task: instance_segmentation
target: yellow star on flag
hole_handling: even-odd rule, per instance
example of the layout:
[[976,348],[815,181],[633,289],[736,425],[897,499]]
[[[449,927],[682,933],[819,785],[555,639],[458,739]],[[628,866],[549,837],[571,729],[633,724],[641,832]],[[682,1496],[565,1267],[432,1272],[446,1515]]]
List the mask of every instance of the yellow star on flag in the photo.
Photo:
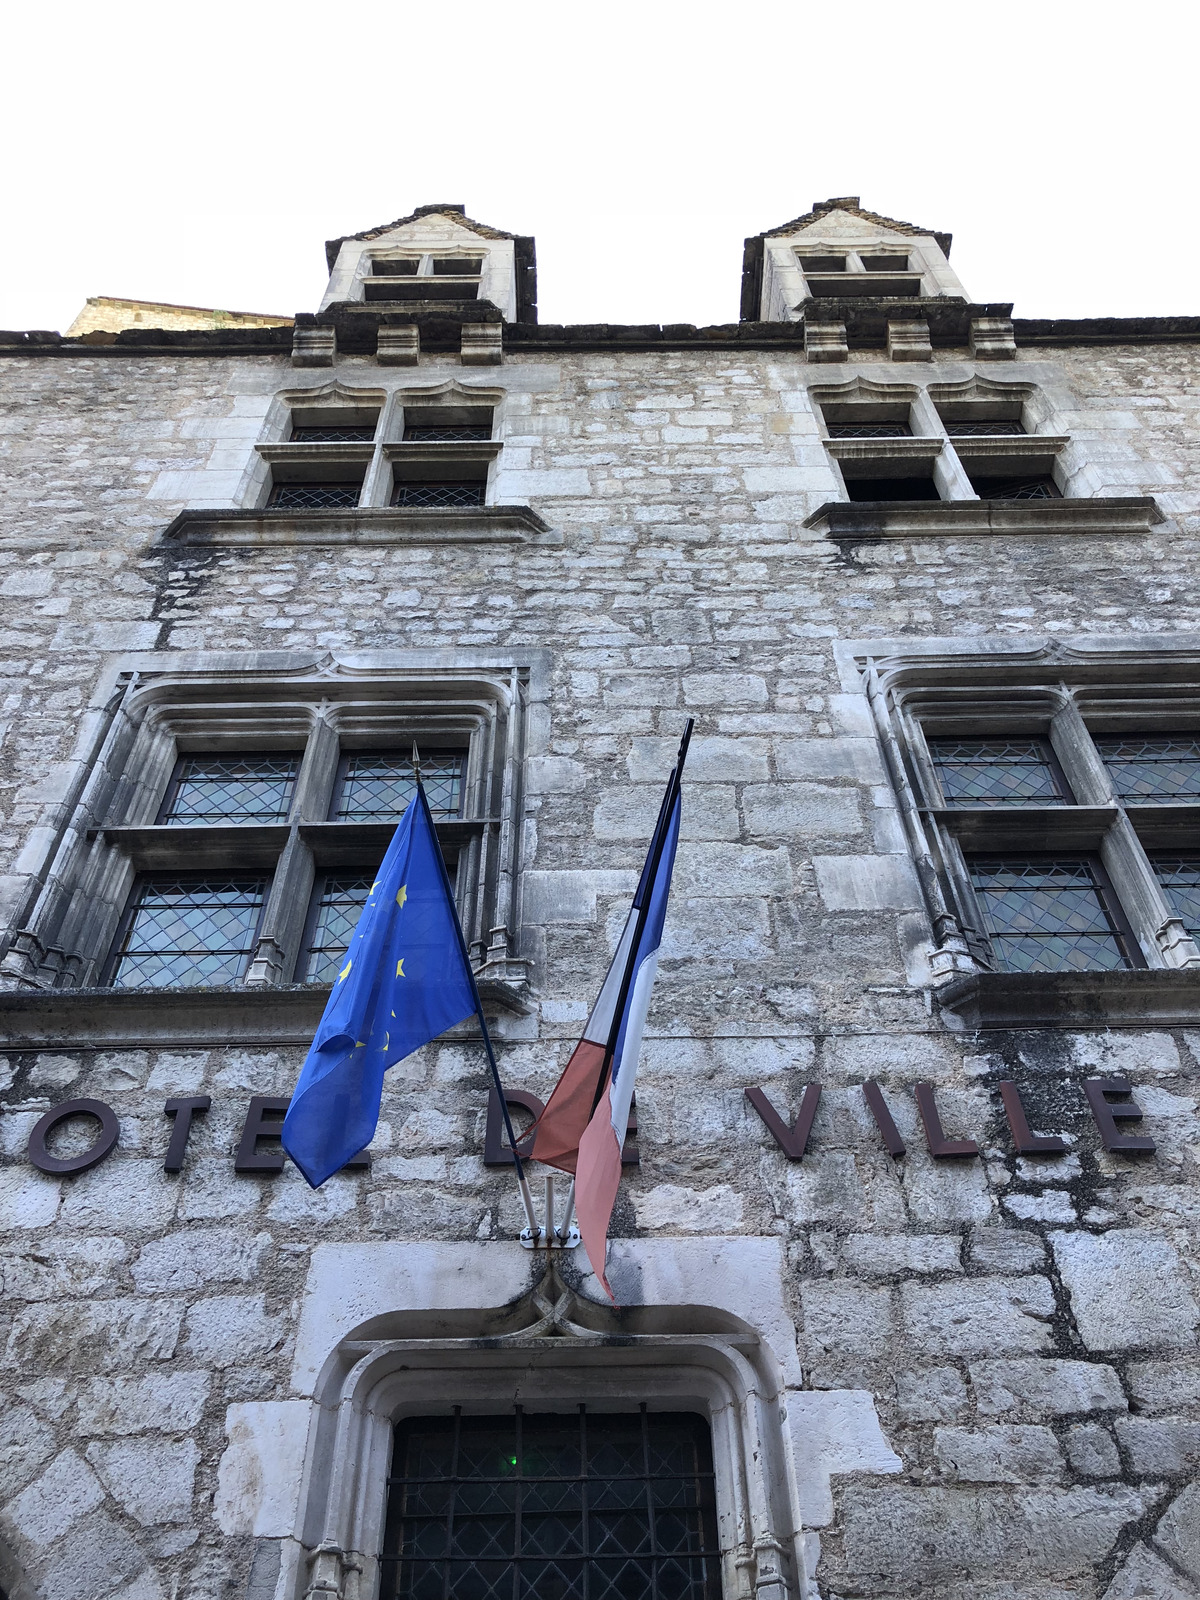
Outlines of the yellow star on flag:
[[407,899],[407,886],[402,884],[397,893],[396,900],[398,907],[403,908]]
[[405,976],[403,969],[403,958],[400,958],[397,963],[396,973],[396,977]]

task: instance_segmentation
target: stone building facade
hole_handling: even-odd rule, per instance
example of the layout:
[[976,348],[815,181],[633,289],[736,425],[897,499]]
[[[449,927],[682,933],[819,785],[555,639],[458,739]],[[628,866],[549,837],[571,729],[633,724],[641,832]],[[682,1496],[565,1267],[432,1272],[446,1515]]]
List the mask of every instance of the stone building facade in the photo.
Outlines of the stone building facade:
[[[715,1599],[1195,1600],[1200,1591],[1200,586],[1200,318],[1032,322],[972,301],[949,265],[950,238],[836,199],[747,243],[740,321],[712,328],[539,325],[533,244],[440,205],[329,246],[330,293],[291,327],[129,328],[105,343],[38,333],[2,335],[3,830],[0,1585],[9,1600],[265,1600]],[[331,960],[408,791],[403,758],[418,741],[506,1085],[544,1101],[577,1037],[621,926],[681,727],[695,716],[675,885],[609,1260],[619,1310],[606,1305],[582,1251],[526,1251],[510,1171],[487,1163],[488,1075],[478,1031],[465,1025],[391,1070],[369,1163],[311,1191],[279,1152],[278,1121],[324,1003]]]

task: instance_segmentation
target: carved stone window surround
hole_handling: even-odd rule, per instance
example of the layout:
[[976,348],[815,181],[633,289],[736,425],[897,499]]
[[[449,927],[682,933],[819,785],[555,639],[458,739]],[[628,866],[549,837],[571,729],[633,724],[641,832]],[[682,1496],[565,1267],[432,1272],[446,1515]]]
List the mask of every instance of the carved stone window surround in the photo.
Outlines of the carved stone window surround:
[[[1112,642],[1087,640],[1031,648],[1000,639],[976,641],[881,641],[844,645],[838,653],[865,693],[897,797],[933,931],[932,971],[943,981],[955,974],[989,975],[992,964],[987,937],[967,869],[965,851],[1007,850],[1032,853],[1091,850],[1101,859],[1148,968],[1200,971],[1200,953],[1168,900],[1146,850],[1186,844],[1197,808],[1190,805],[1124,806],[1118,801],[1091,734],[1132,729],[1145,733],[1200,726],[1200,643],[1175,641]],[[1077,803],[1063,806],[945,806],[925,740],[927,735],[992,737],[1024,734],[1048,735]],[[1066,979],[1122,978],[1129,975],[1084,973],[1022,976],[1034,988],[1053,979],[1060,993]]]
[[[451,478],[465,465],[465,477],[483,476],[486,480],[485,505],[503,442],[503,409],[506,391],[494,384],[477,386],[454,379],[429,384],[403,383],[392,389],[353,386],[337,381],[314,388],[295,387],[281,391],[273,398],[237,495],[237,507],[246,510],[264,510],[270,497],[275,472],[290,479],[345,478],[363,474],[360,509],[389,508],[397,462],[418,463],[424,450],[430,463],[436,460]],[[440,446],[404,442],[405,419],[429,406],[492,412],[492,441],[461,441]],[[297,441],[292,440],[293,415],[315,410],[331,414],[343,409],[349,418],[374,413],[378,418],[373,443]],[[292,514],[270,511],[272,517]]]
[[[826,448],[837,463],[870,463],[869,470],[854,472],[854,476],[903,476],[916,459],[930,459],[935,483],[944,502],[979,500],[968,474],[1052,476],[1061,491],[1065,481],[1057,460],[1070,443],[1069,436],[1037,432],[1050,415],[1049,405],[1032,382],[1001,382],[977,375],[955,383],[937,382],[922,386],[900,383],[881,383],[858,375],[844,384],[812,385],[809,395],[817,406],[824,435],[824,407],[838,407],[839,421],[860,406],[866,419],[874,408],[907,405],[913,438],[855,440],[826,438]],[[984,415],[1019,409],[1025,435],[951,437],[941,409]]]
[[771,1353],[757,1334],[727,1315],[691,1306],[664,1317],[648,1309],[622,1319],[571,1292],[551,1274],[515,1306],[487,1315],[442,1314],[442,1323],[476,1324],[468,1337],[389,1337],[389,1320],[402,1332],[406,1317],[379,1318],[341,1341],[321,1376],[309,1436],[296,1539],[284,1542],[284,1593],[292,1600],[366,1600],[376,1593],[392,1429],[404,1417],[445,1413],[457,1404],[468,1414],[505,1411],[518,1401],[529,1410],[572,1412],[580,1402],[600,1410],[636,1412],[637,1408],[699,1411],[711,1424],[724,1591],[729,1600],[804,1600],[814,1593],[804,1573],[780,1421],[784,1382]]
[[[249,654],[235,677],[237,657],[219,656],[224,673],[171,671],[171,657],[149,657],[157,667],[128,678],[105,736],[81,757],[79,791],[34,879],[22,924],[13,930],[0,972],[8,985],[71,989],[94,983],[138,869],[242,865],[274,868],[274,882],[246,983],[287,983],[294,965],[312,877],[321,864],[338,865],[348,854],[374,858],[386,844],[390,824],[327,822],[329,793],[341,748],[393,748],[417,738],[428,747],[469,748],[462,818],[437,824],[448,846],[458,849],[457,896],[474,963],[484,978],[510,986],[518,1001],[528,978],[528,963],[519,952],[519,824],[530,697],[541,698],[544,668],[538,651],[504,667],[482,662],[477,652],[429,652],[384,652],[287,673],[254,671],[263,659]],[[156,825],[157,808],[180,749],[249,749],[304,749],[289,824],[227,827]]]

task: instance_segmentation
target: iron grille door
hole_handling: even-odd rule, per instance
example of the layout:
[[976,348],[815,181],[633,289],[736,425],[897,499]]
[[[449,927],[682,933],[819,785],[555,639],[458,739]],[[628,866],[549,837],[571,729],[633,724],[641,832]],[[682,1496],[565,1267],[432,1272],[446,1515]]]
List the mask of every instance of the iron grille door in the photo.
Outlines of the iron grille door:
[[650,1413],[644,1405],[636,1414],[536,1414],[471,1417],[413,1418],[396,1427],[382,1568],[381,1600],[720,1600],[720,1572],[709,1427],[701,1417],[684,1413]]

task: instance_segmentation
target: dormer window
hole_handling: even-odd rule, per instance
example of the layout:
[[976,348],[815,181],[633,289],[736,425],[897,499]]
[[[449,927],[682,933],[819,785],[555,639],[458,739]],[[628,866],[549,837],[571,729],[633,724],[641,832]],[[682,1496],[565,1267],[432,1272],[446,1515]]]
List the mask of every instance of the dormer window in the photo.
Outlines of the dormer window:
[[870,297],[894,299],[919,297],[921,291],[922,272],[910,270],[910,256],[906,253],[879,250],[863,252],[848,250],[844,252],[796,252],[808,294],[816,298]]
[[363,281],[363,296],[368,303],[430,301],[477,300],[485,258],[481,255],[426,254],[400,257],[378,256],[369,260],[369,275]]

